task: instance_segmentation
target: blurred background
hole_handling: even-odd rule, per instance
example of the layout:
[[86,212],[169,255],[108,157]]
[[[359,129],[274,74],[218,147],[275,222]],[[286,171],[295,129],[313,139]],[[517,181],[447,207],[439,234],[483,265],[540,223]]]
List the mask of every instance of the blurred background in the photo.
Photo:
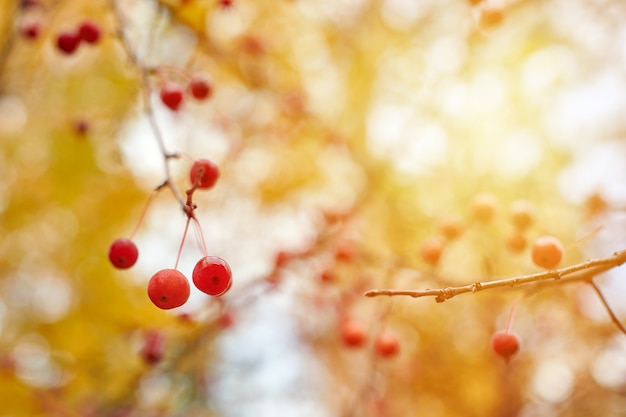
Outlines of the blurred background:
[[[540,235],[556,236],[566,249],[561,267],[626,250],[626,3],[618,0],[278,0],[267,2],[248,0],[0,0],[0,416],[381,417],[626,416],[626,340],[589,284],[565,281],[465,294],[439,304],[428,298],[362,296],[366,290],[442,288],[541,272],[531,261],[529,245]],[[233,288],[218,299],[194,289],[187,304],[170,311],[158,310],[145,294],[148,280],[157,270],[174,267],[187,219],[171,189],[185,193],[190,165],[198,157],[213,160],[221,170],[215,188],[193,194],[202,231],[190,230],[177,267],[188,277],[202,254],[200,232],[210,253],[228,260],[233,272]],[[594,278],[614,314],[626,324],[626,272],[622,266]],[[169,109],[159,96],[165,85],[184,85],[198,75],[211,83],[210,97],[196,101],[187,91],[178,110]],[[113,269],[106,256],[112,240],[132,236],[139,249],[139,262],[130,270]],[[57,47],[58,36],[90,20],[100,31],[100,38],[67,54]],[[510,330],[520,338],[520,351],[508,362],[491,351],[490,335],[504,328],[513,309]],[[382,333],[398,343],[381,349]],[[152,192],[168,178],[173,186]],[[529,219],[521,227],[519,212]]]

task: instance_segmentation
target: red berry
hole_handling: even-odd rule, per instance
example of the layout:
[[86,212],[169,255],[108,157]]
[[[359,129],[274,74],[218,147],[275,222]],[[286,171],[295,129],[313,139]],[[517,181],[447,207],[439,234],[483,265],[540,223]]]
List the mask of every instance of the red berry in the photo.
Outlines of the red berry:
[[205,80],[201,78],[195,78],[191,80],[189,86],[189,90],[194,98],[198,100],[203,100],[209,97],[212,92],[212,88],[210,84]]
[[74,121],[73,126],[75,133],[79,135],[80,136],[85,136],[89,131],[89,124],[86,120],[82,119],[81,119]]
[[138,256],[138,250],[135,244],[129,239],[121,238],[114,241],[109,248],[109,254],[108,254],[110,262],[117,268],[122,269],[126,269],[132,267],[136,263]]
[[392,357],[396,355],[399,351],[400,346],[399,341],[395,333],[390,330],[384,329],[378,336],[375,342],[375,350],[378,355],[382,357]]
[[101,32],[100,27],[96,23],[89,21],[85,21],[79,26],[78,33],[81,40],[90,44],[96,44],[100,38]]
[[36,22],[32,22],[22,26],[20,29],[20,33],[24,38],[29,40],[33,40],[39,37],[41,29],[40,23]]
[[69,55],[74,53],[79,45],[80,41],[80,37],[77,33],[69,32],[61,32],[57,37],[56,41],[58,49],[62,52]]
[[149,281],[147,290],[150,300],[158,307],[165,310],[175,308],[183,305],[188,299],[190,295],[190,286],[186,277],[179,271],[175,269],[163,269],[154,274]]
[[177,111],[180,107],[182,103],[183,99],[183,93],[180,87],[176,84],[172,84],[164,85],[161,89],[160,93],[160,97],[163,103],[169,108],[174,111]]
[[496,332],[491,339],[491,347],[495,353],[503,358],[507,361],[514,355],[516,354],[519,349],[519,341],[517,337],[513,334],[505,332]]
[[232,6],[233,2],[233,0],[219,0],[218,2],[221,7],[227,8]]
[[200,159],[195,161],[190,170],[190,180],[192,184],[197,184],[197,187],[203,189],[208,189],[213,187],[219,176],[219,169],[213,162],[206,159]]
[[343,342],[346,346],[354,348],[363,346],[365,344],[367,337],[366,327],[365,327],[364,323],[356,319],[347,318],[343,320],[340,325],[340,335]]
[[552,236],[542,236],[536,240],[531,249],[531,254],[533,262],[538,266],[547,269],[553,269],[557,267],[563,256],[564,250],[562,245],[558,239]]
[[149,365],[153,365],[161,361],[164,353],[165,343],[165,338],[162,332],[154,330],[152,331],[148,331],[145,335],[141,352],[141,356],[144,361]]
[[230,267],[226,261],[221,258],[213,256],[206,256],[199,260],[194,268],[192,275],[193,283],[200,291],[213,296],[220,296],[227,292],[232,283],[232,275]]

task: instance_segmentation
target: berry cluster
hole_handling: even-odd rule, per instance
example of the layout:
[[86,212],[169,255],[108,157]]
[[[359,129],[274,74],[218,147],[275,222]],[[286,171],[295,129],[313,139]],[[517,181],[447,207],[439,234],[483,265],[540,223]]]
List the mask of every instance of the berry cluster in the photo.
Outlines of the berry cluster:
[[85,43],[93,45],[98,43],[101,37],[101,30],[99,25],[91,21],[83,21],[78,27],[70,31],[64,31],[58,34],[56,38],[56,45],[58,50],[67,55],[71,55],[77,50],[81,43]]
[[[487,193],[478,193],[471,201],[468,208],[468,218],[464,219],[458,216],[450,215],[439,218],[437,224],[437,233],[424,239],[419,249],[420,259],[430,267],[437,267],[449,244],[460,237],[471,224],[482,228],[495,222],[499,209],[499,203],[493,194]],[[528,232],[534,221],[534,209],[530,203],[524,200],[519,200],[511,203],[508,215],[509,230],[504,237],[504,245],[511,253],[522,253],[528,246]],[[535,265],[545,269],[555,269],[562,260],[564,249],[558,239],[552,236],[539,236],[530,247],[530,257]]]
[[[193,220],[198,227],[199,225],[194,213],[195,206],[191,199],[195,190],[212,188],[219,177],[219,169],[212,161],[205,159],[199,159],[194,162],[189,172],[189,178],[192,185],[187,191],[188,200],[184,207],[184,211],[188,218],[177,258],[175,267],[170,269],[163,269],[155,273],[148,282],[147,291],[149,299],[158,307],[165,310],[182,306],[188,299],[190,295],[190,285],[187,277],[177,269],[180,252],[183,246],[189,224]],[[223,258],[207,255],[203,240],[204,255],[196,264],[192,273],[192,280],[197,289],[209,295],[219,297],[230,289],[232,282],[232,272],[227,262]],[[119,238],[112,243],[109,249],[109,259],[113,266],[119,269],[126,269],[132,267],[137,261],[139,252],[134,242],[127,238]]]
[[[160,97],[163,104],[173,111],[178,111],[183,103],[185,94],[183,86],[177,82],[168,80],[163,82],[160,91]],[[207,99],[212,95],[213,89],[209,81],[203,77],[199,76],[194,76],[188,81],[186,92],[199,102]]]
[[[343,318],[339,324],[339,331],[341,340],[346,347],[351,348],[359,348],[364,347],[367,343],[368,336],[367,327],[362,321],[355,318]],[[374,341],[373,349],[375,354],[382,358],[390,358],[396,356],[400,350],[400,343],[398,337],[390,328],[385,328],[378,333]]]

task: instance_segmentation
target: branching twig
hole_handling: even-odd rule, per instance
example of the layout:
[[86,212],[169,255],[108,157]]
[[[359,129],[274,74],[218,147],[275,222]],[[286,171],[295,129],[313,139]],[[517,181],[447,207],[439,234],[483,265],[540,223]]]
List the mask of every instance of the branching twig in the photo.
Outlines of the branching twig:
[[590,278],[589,283],[595,291],[599,297],[602,303],[606,309],[610,317],[612,322],[626,335],[626,329],[623,325],[618,319],[612,310],[603,294],[597,285]]
[[415,290],[376,289],[367,291],[364,295],[368,297],[385,296],[408,296],[416,298],[430,296],[435,297],[435,301],[442,302],[455,296],[465,293],[473,293],[484,290],[492,289],[500,287],[513,287],[526,284],[544,282],[552,280],[564,279],[571,280],[588,280],[594,276],[605,271],[626,263],[626,249],[615,253],[608,257],[594,260],[590,260],[574,265],[558,269],[532,274],[491,281],[478,282],[456,287],[449,287],[437,289]]
[[186,204],[182,194],[173,182],[171,176],[169,165],[169,159],[178,157],[176,153],[171,153],[166,150],[164,138],[162,133],[157,123],[151,101],[151,96],[150,77],[153,70],[142,64],[137,54],[130,44],[125,31],[123,29],[126,22],[115,0],[108,0],[108,2],[118,25],[117,36],[123,48],[127,54],[133,66],[139,70],[145,108],[145,112],[164,160],[164,167],[166,179],[160,189],[165,185],[169,187],[180,205],[185,210]]

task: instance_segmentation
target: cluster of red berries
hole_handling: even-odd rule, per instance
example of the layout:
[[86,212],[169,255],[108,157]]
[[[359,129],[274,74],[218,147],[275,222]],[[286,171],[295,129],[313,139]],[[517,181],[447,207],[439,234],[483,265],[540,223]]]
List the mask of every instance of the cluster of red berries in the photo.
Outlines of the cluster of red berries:
[[[148,282],[147,291],[150,300],[158,307],[162,309],[171,309],[182,306],[188,299],[190,295],[190,285],[188,279],[176,267],[171,269],[164,269],[155,273]],[[199,290],[211,296],[221,296],[230,289],[232,282],[232,272],[227,262],[222,258],[205,254],[196,264],[192,273],[192,281]],[[208,189],[213,187],[219,176],[219,169],[214,163],[206,159],[201,159],[194,162],[190,170],[189,177],[193,187],[187,193],[192,194],[195,189]],[[132,267],[138,259],[138,248],[131,239],[121,238],[114,241],[109,249],[109,260],[116,268],[125,269]],[[190,220],[194,217],[192,212],[187,213]]]
[[101,32],[99,25],[91,21],[83,21],[78,27],[71,31],[64,31],[58,34],[56,38],[56,45],[58,50],[65,54],[70,55],[76,51],[81,43],[96,44],[100,40]]
[[[360,320],[353,318],[343,318],[339,324],[339,329],[341,340],[346,347],[353,348],[361,348],[367,344],[368,334],[366,325]],[[396,356],[400,350],[400,345],[399,340],[395,333],[391,329],[385,328],[375,338],[373,347],[375,352],[379,357],[386,358],[390,358]]]
[[[185,93],[185,89],[179,83],[172,81],[167,81],[161,86],[160,93],[161,100],[167,107],[173,111],[178,111],[183,103]],[[186,89],[187,93],[195,99],[200,101],[208,99],[212,95],[213,89],[208,80],[200,76],[194,76],[189,82]]]

